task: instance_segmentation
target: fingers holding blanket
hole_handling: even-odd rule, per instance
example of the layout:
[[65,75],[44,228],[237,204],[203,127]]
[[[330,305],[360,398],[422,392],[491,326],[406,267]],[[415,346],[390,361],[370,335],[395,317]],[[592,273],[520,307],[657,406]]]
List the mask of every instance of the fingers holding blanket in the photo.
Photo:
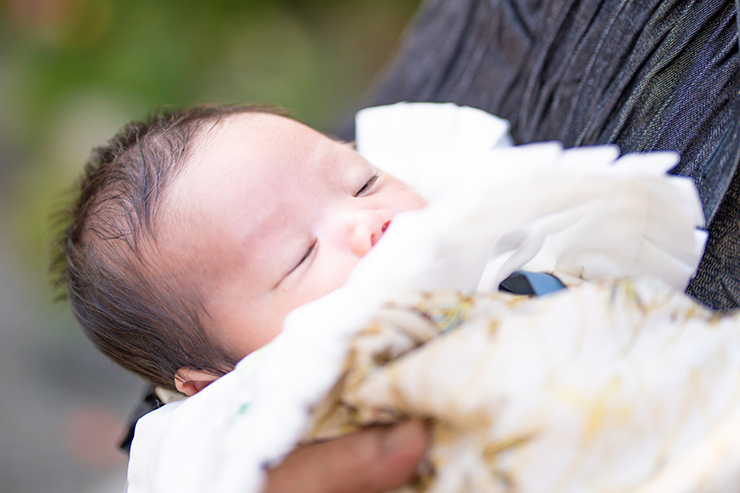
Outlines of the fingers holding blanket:
[[369,493],[380,492],[401,486],[413,478],[417,465],[423,456],[429,439],[427,429],[419,421],[408,421],[392,427],[376,427],[367,429],[329,441],[304,446],[289,455],[284,462],[268,473],[267,493],[275,493],[299,491],[307,493]]

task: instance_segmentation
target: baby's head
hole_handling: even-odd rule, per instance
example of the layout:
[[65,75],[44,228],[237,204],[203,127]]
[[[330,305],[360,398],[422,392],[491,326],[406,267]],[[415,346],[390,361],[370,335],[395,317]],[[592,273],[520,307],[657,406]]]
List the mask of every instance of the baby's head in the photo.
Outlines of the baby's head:
[[62,279],[74,314],[93,343],[116,362],[159,386],[191,393],[231,369],[239,359],[270,341],[280,330],[286,313],[341,286],[357,262],[375,245],[396,213],[424,206],[424,200],[398,180],[377,170],[345,143],[336,141],[266,108],[219,106],[194,108],[151,117],[147,122],[130,124],[105,147],[96,150],[86,168],[78,199],[71,212],[71,224],[60,242]]

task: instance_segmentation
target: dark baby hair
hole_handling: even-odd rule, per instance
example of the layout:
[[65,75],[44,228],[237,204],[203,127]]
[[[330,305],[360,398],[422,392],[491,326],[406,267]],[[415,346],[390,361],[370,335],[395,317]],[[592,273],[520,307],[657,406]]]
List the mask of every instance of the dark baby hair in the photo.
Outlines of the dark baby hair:
[[165,269],[157,259],[157,228],[162,198],[168,184],[183,168],[199,135],[226,116],[250,112],[284,114],[281,110],[263,106],[229,105],[225,106],[201,106],[151,114],[145,121],[128,123],[107,145],[94,150],[84,169],[74,203],[63,213],[51,265],[55,283],[64,288],[73,314],[92,343],[118,364],[158,386],[174,390],[174,379],[178,368],[187,367],[220,376],[233,368],[238,360],[206,335],[204,319],[208,316],[202,291]]

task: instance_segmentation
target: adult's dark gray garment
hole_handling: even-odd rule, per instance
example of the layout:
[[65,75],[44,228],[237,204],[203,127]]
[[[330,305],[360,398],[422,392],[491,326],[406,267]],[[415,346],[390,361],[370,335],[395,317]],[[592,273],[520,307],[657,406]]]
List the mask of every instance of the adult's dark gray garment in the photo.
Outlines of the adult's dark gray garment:
[[[617,143],[623,152],[671,149],[679,152],[683,159],[673,172],[693,177],[697,182],[711,234],[699,271],[687,291],[714,308],[727,309],[740,306],[740,178],[734,177],[740,156],[740,58],[738,51],[737,0],[427,0],[422,6],[397,53],[362,107],[404,101],[454,102],[481,108],[511,121],[513,139],[518,143],[557,139],[569,146]],[[353,138],[351,122],[338,133],[344,138]]]

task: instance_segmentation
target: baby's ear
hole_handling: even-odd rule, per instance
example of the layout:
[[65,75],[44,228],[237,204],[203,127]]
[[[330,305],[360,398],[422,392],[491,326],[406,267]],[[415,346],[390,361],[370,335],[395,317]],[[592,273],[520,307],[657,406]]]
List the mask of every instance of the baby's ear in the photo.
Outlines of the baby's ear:
[[178,391],[189,397],[195,394],[217,379],[218,377],[202,370],[195,370],[187,367],[183,367],[176,372],[175,379],[175,385]]

